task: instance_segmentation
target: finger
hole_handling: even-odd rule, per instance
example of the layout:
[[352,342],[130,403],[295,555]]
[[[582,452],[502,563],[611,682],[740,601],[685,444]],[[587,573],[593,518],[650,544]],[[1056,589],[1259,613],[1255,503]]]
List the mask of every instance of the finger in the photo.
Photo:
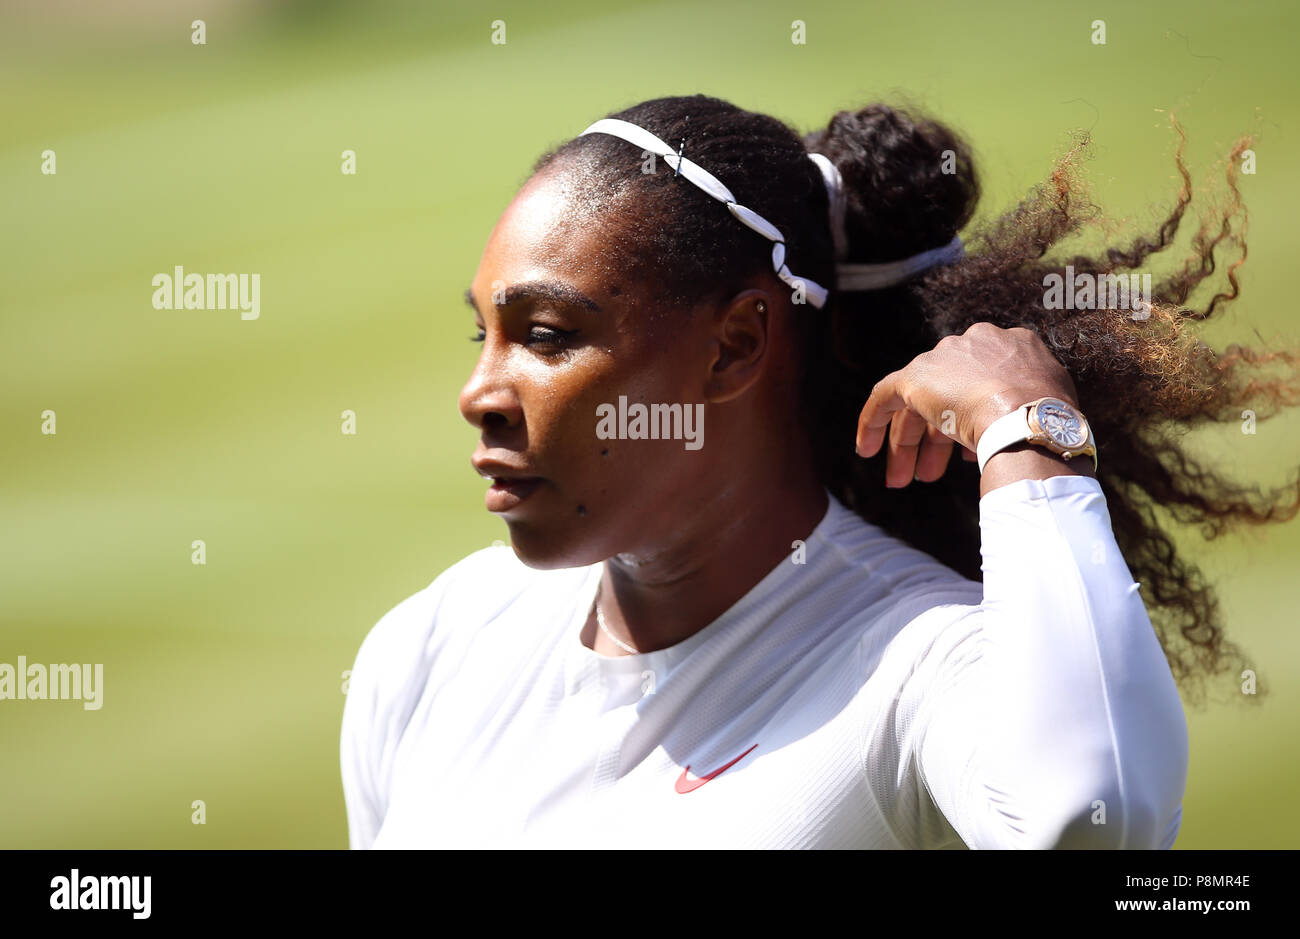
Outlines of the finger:
[[932,482],[943,476],[947,469],[956,442],[937,428],[929,424],[920,446],[914,477],[921,482]]
[[859,456],[870,457],[877,453],[885,438],[886,429],[891,422],[895,413],[906,407],[899,391],[901,386],[900,373],[894,372],[882,379],[873,389],[859,416],[856,441],[856,450]]
[[904,487],[913,481],[920,444],[929,425],[924,418],[908,407],[896,413],[890,425],[888,449],[889,453],[886,471],[886,486],[898,488]]

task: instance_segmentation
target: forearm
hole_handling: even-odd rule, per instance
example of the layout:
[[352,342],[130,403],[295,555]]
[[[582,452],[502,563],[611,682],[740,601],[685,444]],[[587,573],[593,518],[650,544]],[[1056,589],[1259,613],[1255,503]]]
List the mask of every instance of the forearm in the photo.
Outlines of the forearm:
[[[922,771],[938,806],[972,847],[1157,847],[1177,815],[1185,782],[1187,754],[1186,726],[1176,689],[1132,576],[1119,554],[1098,485],[1061,477],[1091,475],[1091,459],[1073,466],[1046,454],[1063,466],[1041,478],[1030,475],[993,485],[980,501],[984,582],[980,656],[937,690],[921,753]],[[1005,474],[1049,469],[1030,454],[996,454]]]

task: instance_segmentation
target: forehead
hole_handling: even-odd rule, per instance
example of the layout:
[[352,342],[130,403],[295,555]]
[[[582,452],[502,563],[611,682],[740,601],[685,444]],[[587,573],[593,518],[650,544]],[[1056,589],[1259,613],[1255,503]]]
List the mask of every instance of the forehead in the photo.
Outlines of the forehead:
[[510,255],[536,262],[559,258],[570,258],[587,254],[582,245],[574,245],[590,237],[595,215],[577,182],[570,175],[554,173],[530,179],[518,193],[500,217],[489,239],[488,248],[498,255]]
[[557,171],[535,176],[526,183],[500,217],[488,239],[476,278],[476,287],[488,287],[493,280],[512,282],[547,278],[566,280],[596,289],[596,282],[621,281],[620,247],[623,237],[623,226],[615,199],[594,197],[591,183],[582,172]]

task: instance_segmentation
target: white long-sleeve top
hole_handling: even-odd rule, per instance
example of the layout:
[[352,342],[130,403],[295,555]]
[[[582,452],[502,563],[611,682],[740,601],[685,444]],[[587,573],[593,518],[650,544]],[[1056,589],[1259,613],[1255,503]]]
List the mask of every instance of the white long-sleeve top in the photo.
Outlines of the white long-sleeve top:
[[1187,730],[1179,695],[1128,567],[1117,549],[1100,485],[1088,476],[1058,476],[1007,484],[980,498],[982,587],[863,520],[834,499],[801,553],[796,550],[711,625],[671,648],[631,656],[601,656],[578,638],[595,596],[602,565],[539,572],[522,565],[507,546],[471,554],[386,614],[363,641],[352,672],[342,725],[342,776],[352,847],[1168,848],[1178,833],[1188,760]]

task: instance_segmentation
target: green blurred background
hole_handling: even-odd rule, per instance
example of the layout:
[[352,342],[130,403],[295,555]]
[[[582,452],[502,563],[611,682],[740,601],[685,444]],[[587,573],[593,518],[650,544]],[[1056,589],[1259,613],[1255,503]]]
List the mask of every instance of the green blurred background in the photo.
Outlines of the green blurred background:
[[[0,662],[104,662],[104,708],[89,712],[73,701],[0,701],[0,847],[346,847],[337,747],[344,672],[376,619],[461,557],[509,534],[482,506],[483,484],[467,463],[477,435],[458,415],[456,397],[473,364],[472,319],[462,300],[488,233],[540,152],[610,111],[652,96],[706,92],[780,117],[807,132],[840,108],[907,95],[970,137],[986,183],[982,215],[1008,208],[1045,175],[1075,129],[1091,128],[1096,146],[1088,170],[1096,200],[1131,228],[1154,220],[1177,192],[1168,108],[1186,124],[1193,177],[1222,185],[1214,165],[1241,132],[1257,133],[1258,174],[1241,179],[1252,221],[1243,297],[1206,335],[1215,342],[1295,342],[1299,331],[1286,291],[1300,174],[1295,37],[1300,13],[1268,3],[1017,3],[665,2],[437,3],[19,2],[0,13]],[[1269,696],[1189,711],[1193,756],[1179,847],[1300,847],[1297,692],[1300,522],[1188,548],[1219,585],[1230,634],[1250,652]],[[153,310],[151,277],[181,264],[190,272],[260,272],[262,316],[243,322],[236,310]],[[1289,414],[1244,437],[1235,425],[1195,439],[1246,479],[1278,486],[1300,460],[1300,421]],[[57,436],[40,434],[43,410],[57,411]],[[207,542],[207,565],[191,564],[192,540]],[[191,44],[191,20],[206,21],[206,45]],[[43,150],[57,152],[57,175],[40,173]],[[340,173],[343,150],[357,152],[356,176]],[[356,436],[340,433],[344,409],[357,413]],[[1106,20],[1107,44],[1091,43],[1093,19]],[[491,20],[506,21],[506,44],[491,43]],[[792,20],[806,22],[806,45],[791,43]],[[192,801],[206,802],[206,825],[191,824]]]

